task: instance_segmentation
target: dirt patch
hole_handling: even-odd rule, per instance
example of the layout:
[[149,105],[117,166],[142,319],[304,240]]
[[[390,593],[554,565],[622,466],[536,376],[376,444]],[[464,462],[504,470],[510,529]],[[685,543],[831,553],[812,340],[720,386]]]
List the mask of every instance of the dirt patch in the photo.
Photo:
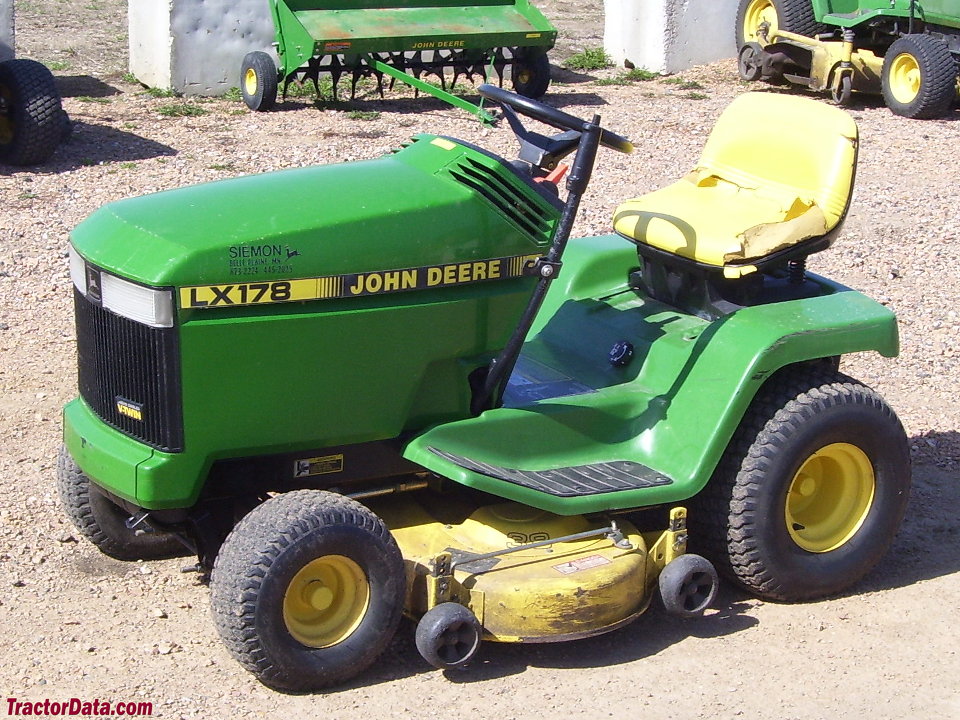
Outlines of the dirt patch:
[[[0,512],[0,648],[4,657],[0,683],[8,697],[37,700],[71,697],[152,701],[155,716],[169,718],[297,717],[321,712],[327,717],[431,717],[452,712],[487,717],[795,718],[960,716],[955,606],[960,598],[960,532],[954,509],[960,505],[958,375],[960,224],[956,210],[960,168],[951,155],[960,144],[960,112],[940,121],[909,121],[891,115],[876,99],[859,97],[851,110],[862,132],[857,195],[844,232],[834,248],[811,259],[812,268],[881,300],[896,311],[901,321],[902,356],[894,361],[870,354],[850,356],[843,368],[882,392],[902,417],[914,448],[914,491],[904,528],[879,568],[848,595],[804,606],[762,603],[726,587],[704,620],[682,623],[654,608],[627,628],[592,640],[547,646],[488,645],[473,668],[446,676],[427,667],[413,648],[411,627],[405,625],[378,665],[346,687],[321,696],[284,696],[261,687],[226,654],[209,621],[209,591],[176,562],[120,563],[103,558],[71,528],[56,500],[53,481],[61,406],[76,393],[71,287],[65,262],[69,230],[105,202],[187,184],[283,168],[376,157],[418,132],[443,132],[510,156],[516,145],[507,127],[489,129],[433,100],[396,93],[382,101],[366,88],[355,105],[315,107],[309,99],[291,100],[276,113],[250,114],[238,102],[193,100],[185,104],[203,111],[184,117],[170,111],[186,101],[152,97],[125,80],[125,5],[122,0],[29,0],[17,3],[19,54],[56,64],[76,129],[48,166],[0,174],[0,436],[0,473],[6,493]],[[615,204],[671,181],[690,170],[718,113],[744,90],[730,61],[694,69],[681,77],[620,86],[596,83],[614,70],[572,77],[552,90],[548,101],[576,115],[602,114],[604,123],[636,141],[635,155],[602,154],[575,234],[607,233]],[[600,3],[542,3],[563,33],[556,56],[600,44]]]

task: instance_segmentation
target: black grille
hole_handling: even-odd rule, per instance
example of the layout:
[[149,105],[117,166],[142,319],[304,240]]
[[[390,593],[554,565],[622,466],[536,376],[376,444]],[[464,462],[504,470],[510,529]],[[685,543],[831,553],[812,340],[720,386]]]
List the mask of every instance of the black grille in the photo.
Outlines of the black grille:
[[115,314],[92,303],[74,289],[78,356],[78,378],[80,395],[99,417],[114,428],[155,448],[170,452],[183,451],[183,430],[178,337],[176,328],[153,328]]
[[491,202],[505,215],[511,219],[523,230],[538,241],[549,240],[552,220],[548,213],[531,201],[490,169],[471,158],[465,157],[450,169],[450,174],[457,180],[477,192]]

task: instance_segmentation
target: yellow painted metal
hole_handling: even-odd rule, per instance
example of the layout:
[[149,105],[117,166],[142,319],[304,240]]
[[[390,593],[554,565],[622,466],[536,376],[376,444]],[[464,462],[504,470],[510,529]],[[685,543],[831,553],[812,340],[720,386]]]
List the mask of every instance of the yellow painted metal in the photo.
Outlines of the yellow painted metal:
[[875,478],[872,464],[868,456],[857,446],[846,443],[834,443],[820,449],[804,461],[792,481],[786,497],[786,522],[790,535],[800,548],[813,553],[829,552],[843,545],[859,530],[871,508],[875,492]]
[[289,632],[299,642],[309,647],[320,648],[330,647],[347,639],[359,625],[367,611],[370,599],[370,587],[364,572],[356,562],[344,556],[328,555],[315,559],[303,567],[290,582],[283,598],[283,618]]
[[915,100],[920,90],[922,79],[922,75],[919,63],[911,53],[902,53],[893,58],[890,65],[889,82],[890,91],[899,103],[908,104]]
[[688,535],[687,530],[687,513],[685,508],[681,507],[671,509],[669,526],[665,532],[645,534],[644,536],[649,546],[649,556],[657,574],[668,564],[681,555],[686,553]]
[[244,88],[248,96],[252,96],[256,94],[258,86],[258,81],[255,70],[252,68],[248,68],[244,75]]
[[[482,623],[486,640],[509,642],[550,642],[596,635],[627,624],[647,608],[659,571],[676,545],[676,537],[663,533],[651,533],[649,540],[660,543],[663,559],[655,560],[647,553],[648,539],[627,521],[617,524],[632,548],[620,548],[603,536],[555,543],[489,559],[468,562],[469,557],[606,527],[610,522],[575,516],[559,516],[523,505],[509,502],[475,508],[427,508],[410,498],[392,498],[390,503],[370,505],[386,522],[402,551],[408,575],[407,612],[417,617],[444,598],[468,606]],[[451,575],[433,571],[449,558],[456,564]],[[444,577],[450,582],[448,591],[439,584]]]
[[[765,45],[778,31],[779,26],[777,12],[771,0],[751,0],[744,13],[741,36],[745,42],[755,42]],[[760,28],[766,23],[765,32]]]
[[[679,182],[619,205],[613,218],[616,231],[639,242],[703,263],[717,267],[759,258],[830,230],[840,221],[852,190],[858,129],[850,114],[807,98],[766,93],[745,93],[732,102],[718,120],[707,141],[697,167]],[[790,137],[803,137],[804,142],[786,142]]]

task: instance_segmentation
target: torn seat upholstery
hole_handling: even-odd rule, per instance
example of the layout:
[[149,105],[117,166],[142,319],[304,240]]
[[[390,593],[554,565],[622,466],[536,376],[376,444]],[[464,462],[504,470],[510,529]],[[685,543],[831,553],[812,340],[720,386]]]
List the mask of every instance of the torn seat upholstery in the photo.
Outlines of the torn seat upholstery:
[[830,242],[811,242],[829,235],[842,223],[854,185],[858,136],[856,122],[844,111],[811,99],[766,92],[752,92],[739,96],[722,114],[708,140],[696,168],[678,182],[618,206],[614,216],[615,231],[637,243],[642,256],[645,249],[663,251],[722,272],[726,278],[735,278],[755,271],[763,259],[809,243],[809,252],[824,249]]

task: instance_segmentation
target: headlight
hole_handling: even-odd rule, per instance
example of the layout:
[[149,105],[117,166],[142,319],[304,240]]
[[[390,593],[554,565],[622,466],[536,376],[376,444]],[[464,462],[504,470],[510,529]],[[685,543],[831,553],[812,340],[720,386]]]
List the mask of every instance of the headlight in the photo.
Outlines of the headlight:
[[174,318],[173,295],[171,289],[154,288],[129,281],[99,269],[88,263],[71,247],[70,252],[70,272],[73,283],[87,299],[115,313],[140,323],[159,328],[172,327]]

